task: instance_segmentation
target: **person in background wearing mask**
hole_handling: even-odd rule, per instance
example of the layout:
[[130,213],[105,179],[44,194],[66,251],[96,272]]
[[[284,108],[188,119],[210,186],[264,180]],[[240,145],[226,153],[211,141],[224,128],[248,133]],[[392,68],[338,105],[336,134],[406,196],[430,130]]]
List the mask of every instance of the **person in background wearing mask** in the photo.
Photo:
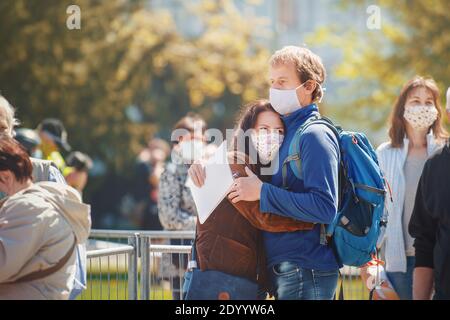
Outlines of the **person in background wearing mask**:
[[[446,145],[428,160],[424,167],[417,191],[414,208],[409,225],[409,232],[415,239],[414,244],[416,260],[413,277],[413,300],[428,300],[433,296],[433,300],[450,300],[450,258],[450,228],[449,224],[450,218],[450,191],[448,187],[450,179],[450,140],[447,140]],[[446,110],[448,119],[450,122],[450,88],[447,89],[447,95]]]
[[[165,230],[195,230],[197,215],[196,207],[189,188],[185,185],[188,175],[188,171],[190,164],[203,156],[206,145],[205,140],[206,123],[200,116],[193,113],[189,113],[177,122],[173,129],[180,133],[174,143],[171,154],[171,159],[166,165],[160,179],[159,187],[158,210],[159,219]],[[180,280],[179,276],[174,276],[172,283],[172,287],[173,299],[179,300],[181,296]],[[187,265],[187,259],[181,261],[182,265],[178,265],[179,256],[173,255],[173,262],[179,270],[178,275],[182,275],[186,269]],[[190,245],[190,240],[184,240],[174,239],[170,241],[172,245]]]
[[390,186],[394,201],[386,201],[386,211],[388,219],[384,245],[382,249],[386,263],[387,276],[401,300],[411,300],[413,296],[413,271],[415,263],[415,257],[414,240],[408,232],[408,227],[413,209],[418,184],[425,162],[438,148],[442,147],[448,134],[442,124],[442,114],[439,90],[434,80],[417,76],[406,83],[394,105],[391,116],[389,133],[390,141],[379,146],[377,153],[381,170]]
[[[307,128],[302,136],[299,147],[302,166],[302,179],[298,179],[287,165],[287,190],[283,188],[282,168],[296,131],[311,117],[319,115],[319,110],[316,102],[320,103],[323,97],[322,83],[325,81],[326,71],[319,56],[305,48],[289,46],[276,52],[270,59],[270,103],[280,115],[285,126],[285,137],[279,152],[278,169],[267,183],[255,175],[236,179],[229,197],[235,204],[241,201],[260,201],[260,212],[267,212],[315,224],[313,229],[290,232],[272,232],[264,231],[263,235],[267,257],[267,267],[276,299],[284,300],[330,300],[334,297],[338,280],[339,265],[332,248],[323,241],[324,235],[322,225],[331,223],[337,214],[338,202],[338,182],[339,144],[335,135],[329,128],[321,124],[313,125]],[[202,176],[199,187],[204,178],[200,164],[195,166],[196,175]]]

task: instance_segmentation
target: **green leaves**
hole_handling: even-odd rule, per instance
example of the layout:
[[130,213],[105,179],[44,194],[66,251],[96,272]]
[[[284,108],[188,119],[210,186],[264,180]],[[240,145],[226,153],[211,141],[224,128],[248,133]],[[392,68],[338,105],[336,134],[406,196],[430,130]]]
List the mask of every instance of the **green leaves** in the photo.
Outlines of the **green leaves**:
[[[202,27],[197,35],[187,35],[177,26],[171,13],[166,10],[149,7],[148,1],[139,0],[133,1],[114,0],[110,1],[83,0],[69,1],[51,1],[5,0],[0,2],[0,90],[18,110],[18,115],[24,126],[34,128],[45,117],[59,117],[67,127],[71,144],[76,148],[106,162],[110,170],[125,173],[139,150],[150,136],[158,132],[168,140],[172,125],[188,111],[193,109],[203,114],[212,126],[221,128],[232,127],[235,113],[241,103],[266,96],[265,73],[270,52],[258,46],[255,38],[263,33],[263,20],[245,16],[235,8],[232,1],[202,1],[195,5],[179,2]],[[74,4],[81,9],[81,30],[68,30],[66,26],[67,7]],[[136,123],[126,116],[126,109],[135,104],[140,110],[144,121]],[[227,112],[214,114],[213,107],[218,102],[223,104]]]
[[[426,1],[414,0],[379,0],[378,4],[381,10],[382,20],[382,26],[380,31],[364,29],[349,22],[346,26],[342,25],[320,28],[312,38],[315,44],[336,47],[342,54],[342,61],[331,71],[331,77],[342,81],[347,84],[337,96],[344,97],[339,104],[333,101],[330,111],[334,117],[353,126],[355,123],[369,131],[380,143],[379,134],[384,130],[388,115],[404,83],[415,75],[432,76],[438,83],[443,93],[450,83],[450,34],[444,31],[450,27],[450,13],[447,0]],[[344,9],[350,5],[358,7],[363,13],[366,5],[363,1],[351,0],[341,0]]]

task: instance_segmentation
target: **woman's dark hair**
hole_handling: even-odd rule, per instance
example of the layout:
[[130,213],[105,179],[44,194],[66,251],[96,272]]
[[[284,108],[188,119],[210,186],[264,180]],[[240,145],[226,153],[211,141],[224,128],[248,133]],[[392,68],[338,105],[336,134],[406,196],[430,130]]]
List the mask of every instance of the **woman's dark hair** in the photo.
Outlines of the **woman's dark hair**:
[[0,171],[11,171],[19,182],[24,182],[32,178],[33,168],[29,157],[26,151],[17,141],[5,134],[0,134]]
[[[260,162],[258,154],[254,147],[248,134],[249,130],[254,129],[259,115],[262,113],[267,111],[276,113],[269,101],[265,99],[261,99],[249,103],[243,106],[237,120],[235,129],[236,133],[233,142],[233,150],[242,152],[246,154],[250,159],[251,163],[256,163],[258,173],[262,167],[268,166],[271,164],[264,165]],[[240,146],[238,142],[239,139],[244,139],[244,143],[243,146]],[[251,155],[257,155],[257,159],[252,159]],[[245,147],[242,151],[240,147]],[[239,136],[243,134],[245,136]]]

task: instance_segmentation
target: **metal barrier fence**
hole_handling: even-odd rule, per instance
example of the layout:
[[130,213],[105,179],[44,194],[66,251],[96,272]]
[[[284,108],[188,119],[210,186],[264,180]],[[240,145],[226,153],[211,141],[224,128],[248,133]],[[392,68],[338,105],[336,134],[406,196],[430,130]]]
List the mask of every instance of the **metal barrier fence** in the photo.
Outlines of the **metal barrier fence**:
[[[92,230],[87,245],[87,287],[78,299],[84,300],[97,299],[109,300],[122,299],[181,299],[181,290],[183,283],[184,270],[187,265],[182,261],[187,261],[191,246],[190,245],[195,235],[194,231],[137,231],[115,230]],[[148,250],[144,252],[140,249],[145,242],[149,244]],[[171,245],[178,242],[185,245]],[[176,264],[180,268],[175,268]]]
[[[92,299],[101,300],[123,300],[127,299],[134,300],[138,299],[147,300],[182,300],[183,278],[191,248],[191,243],[195,235],[193,231],[135,231],[113,230],[92,230],[88,244],[87,261],[88,276],[87,287],[79,299],[84,300]],[[338,289],[342,280],[344,284],[344,300],[367,300],[369,296],[368,290],[360,278],[358,268],[344,267],[341,272]]]
[[137,268],[138,262],[137,246],[138,242],[138,238],[134,236],[130,236],[127,240],[129,245],[121,245],[113,247],[87,251],[87,284],[86,288],[82,293],[79,299],[84,300],[133,300],[137,299],[138,280],[138,272]]
[[191,245],[151,245],[151,239],[147,237],[143,237],[141,243],[141,266],[142,270],[141,275],[141,299],[145,300],[164,299],[168,298],[174,300],[182,300],[182,290],[184,282],[184,275],[191,250]]

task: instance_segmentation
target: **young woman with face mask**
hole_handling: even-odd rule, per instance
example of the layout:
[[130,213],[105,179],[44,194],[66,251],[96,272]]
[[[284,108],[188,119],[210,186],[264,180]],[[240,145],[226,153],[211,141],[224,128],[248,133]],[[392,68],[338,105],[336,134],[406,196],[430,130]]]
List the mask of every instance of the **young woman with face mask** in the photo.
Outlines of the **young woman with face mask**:
[[385,257],[387,274],[401,300],[412,300],[412,275],[415,263],[415,257],[414,240],[408,232],[408,226],[414,206],[416,191],[425,162],[438,148],[442,146],[448,135],[441,122],[442,115],[439,90],[434,80],[416,76],[404,86],[394,106],[391,117],[389,133],[390,141],[381,145],[377,150],[380,166],[390,186],[393,199],[386,202],[386,207],[388,219],[385,242],[382,251]]
[[[171,155],[169,160],[165,165],[159,181],[158,208],[158,214],[160,222],[164,229],[172,231],[189,230],[195,230],[197,213],[194,201],[189,188],[185,185],[187,178],[188,169],[190,164],[200,157],[206,148],[205,140],[206,122],[198,115],[193,113],[189,113],[174,125],[172,137],[173,145]],[[172,295],[174,300],[179,300],[181,296],[180,277],[174,276],[171,282]],[[187,266],[187,258],[180,260],[178,255],[172,254],[172,262],[179,271],[177,274],[183,273]],[[190,245],[190,240],[171,239],[171,245]]]
[[[226,197],[203,224],[197,223],[196,251],[198,267],[202,270],[214,270],[236,276],[245,278],[258,283],[263,290],[269,290],[266,275],[264,247],[260,230],[275,232],[287,232],[313,229],[313,224],[279,216],[273,214],[260,212],[259,207],[259,201],[234,203]],[[259,100],[245,106],[239,118],[232,150],[229,154],[229,162],[232,173],[235,178],[255,174],[265,181],[271,177],[260,174],[264,167],[268,167],[277,154],[284,137],[284,125],[280,118],[267,100]],[[191,273],[187,271],[184,292],[188,291]],[[191,178],[197,179],[196,170],[194,166],[189,172]],[[220,297],[210,296],[211,301]]]

